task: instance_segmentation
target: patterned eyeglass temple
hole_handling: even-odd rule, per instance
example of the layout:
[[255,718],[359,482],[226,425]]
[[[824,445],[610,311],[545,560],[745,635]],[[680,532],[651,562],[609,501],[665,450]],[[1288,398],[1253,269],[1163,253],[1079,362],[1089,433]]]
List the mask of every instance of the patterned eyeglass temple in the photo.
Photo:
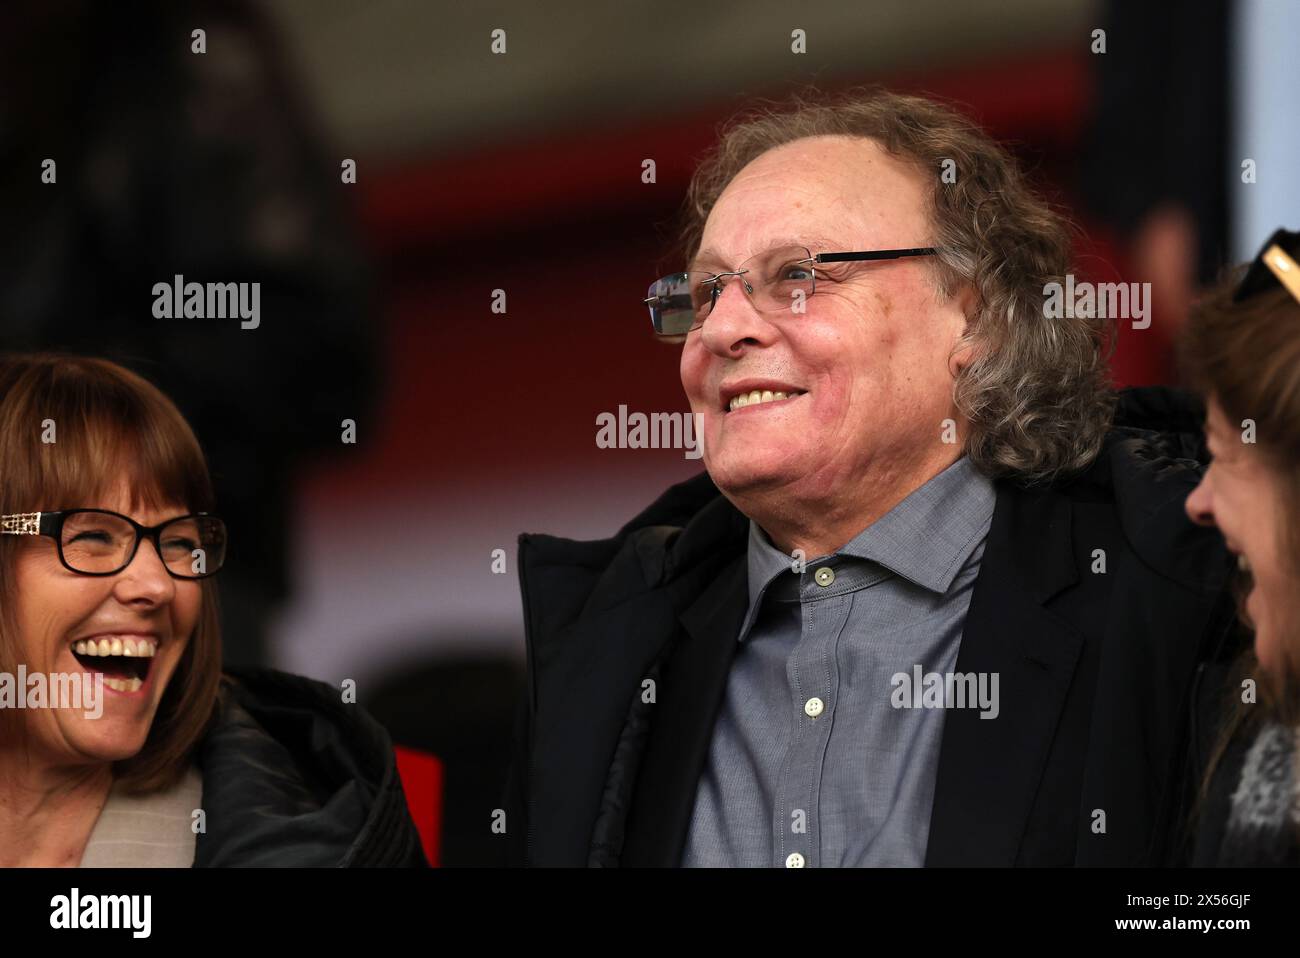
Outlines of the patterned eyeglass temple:
[[39,535],[41,512],[23,513],[0,516],[0,534],[27,535]]

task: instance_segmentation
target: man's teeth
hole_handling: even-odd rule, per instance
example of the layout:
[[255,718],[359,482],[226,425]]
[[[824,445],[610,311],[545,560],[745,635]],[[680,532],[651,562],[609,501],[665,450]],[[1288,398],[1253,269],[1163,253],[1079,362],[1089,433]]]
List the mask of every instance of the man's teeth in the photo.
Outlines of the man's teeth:
[[117,656],[150,658],[156,655],[157,643],[151,639],[138,637],[110,638],[79,640],[73,643],[73,650],[79,654],[92,657],[99,656]]
[[139,678],[134,677],[126,679],[104,676],[104,684],[110,688],[120,692],[132,693],[137,691],[142,687],[143,683]]
[[784,391],[756,390],[746,394],[739,394],[731,399],[729,405],[729,412],[745,406],[789,398],[800,393],[794,392],[788,394]]

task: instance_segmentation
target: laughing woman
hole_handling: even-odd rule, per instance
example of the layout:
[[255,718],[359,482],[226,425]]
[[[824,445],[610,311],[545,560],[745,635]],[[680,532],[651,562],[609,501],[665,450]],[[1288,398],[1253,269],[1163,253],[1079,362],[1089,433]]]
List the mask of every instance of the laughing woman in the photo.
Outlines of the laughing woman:
[[1191,380],[1206,399],[1206,435],[1213,462],[1186,504],[1193,521],[1216,525],[1239,560],[1241,579],[1239,617],[1254,633],[1253,646],[1238,663],[1226,694],[1230,704],[1228,724],[1217,746],[1201,803],[1194,863],[1201,865],[1300,865],[1300,264],[1300,233],[1277,232],[1239,282],[1229,282],[1199,305],[1184,332],[1183,359]]
[[141,377],[105,360],[44,355],[0,357],[0,687],[0,705],[25,705],[0,709],[0,866],[415,865],[425,864],[397,775],[390,741],[380,726],[330,686],[268,670],[223,676],[214,580],[225,560],[226,538],[201,450],[190,428],[171,401]]

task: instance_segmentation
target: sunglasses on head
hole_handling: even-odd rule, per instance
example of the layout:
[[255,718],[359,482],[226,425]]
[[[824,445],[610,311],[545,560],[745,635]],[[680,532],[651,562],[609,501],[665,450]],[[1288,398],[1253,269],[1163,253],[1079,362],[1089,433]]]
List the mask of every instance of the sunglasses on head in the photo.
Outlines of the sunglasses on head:
[[1300,233],[1279,229],[1270,236],[1257,256],[1252,262],[1233,296],[1233,302],[1240,303],[1279,285],[1287,289],[1296,300],[1300,302],[1300,266],[1297,262],[1300,257]]

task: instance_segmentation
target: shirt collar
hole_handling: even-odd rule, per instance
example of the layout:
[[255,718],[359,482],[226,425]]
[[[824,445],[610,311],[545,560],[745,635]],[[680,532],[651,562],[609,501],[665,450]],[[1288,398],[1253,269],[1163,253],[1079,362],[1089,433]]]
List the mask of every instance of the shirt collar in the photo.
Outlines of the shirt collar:
[[[945,593],[987,528],[997,498],[992,482],[976,470],[965,454],[947,468],[923,484],[834,554],[873,561],[916,584],[941,595]],[[794,559],[773,546],[767,534],[751,518],[747,553],[750,614],[771,582],[783,572],[793,571]],[[817,560],[805,557],[808,565]]]
[[945,593],[986,530],[996,502],[996,492],[991,481],[977,471],[965,455],[915,490],[880,519],[852,539],[839,553],[875,561],[912,582],[941,595]]
[[747,553],[749,603],[751,610],[757,605],[762,594],[774,579],[784,572],[792,572],[795,568],[795,561],[793,557],[778,550],[758,523],[751,519],[749,525],[749,535]]

